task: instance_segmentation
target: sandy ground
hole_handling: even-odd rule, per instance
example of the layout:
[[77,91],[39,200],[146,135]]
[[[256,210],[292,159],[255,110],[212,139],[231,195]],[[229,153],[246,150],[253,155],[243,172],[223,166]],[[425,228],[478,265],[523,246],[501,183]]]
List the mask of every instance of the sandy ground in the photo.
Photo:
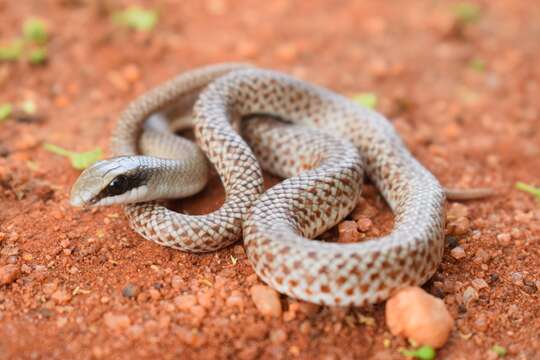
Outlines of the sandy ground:
[[[260,316],[249,294],[250,286],[259,283],[240,244],[206,255],[187,254],[148,243],[130,230],[120,207],[86,210],[71,208],[67,202],[69,190],[78,173],[67,160],[44,150],[41,143],[50,142],[79,152],[107,146],[109,135],[121,110],[135,96],[178,73],[202,64],[236,60],[282,70],[345,94],[367,91],[378,94],[378,109],[392,121],[415,155],[448,187],[491,186],[499,192],[495,198],[450,206],[447,248],[442,264],[425,289],[444,300],[457,322],[447,346],[440,350],[438,359],[494,359],[493,345],[505,346],[510,359],[540,359],[540,207],[533,197],[514,188],[516,180],[540,185],[540,66],[540,7],[524,1],[481,1],[479,21],[464,24],[456,19],[451,1],[230,1],[223,0],[183,1],[166,0],[142,3],[161,11],[158,26],[146,35],[112,25],[109,13],[122,7],[122,1],[0,1],[0,40],[5,41],[19,35],[22,22],[30,16],[39,16],[50,26],[49,61],[45,66],[31,66],[26,62],[0,63],[0,102],[35,101],[39,117],[8,119],[0,125],[0,268],[17,270],[0,285],[0,358],[62,359],[71,358],[254,358],[401,359],[398,349],[409,344],[390,335],[384,323],[384,305],[354,309],[313,308],[282,297],[283,316],[271,319]],[[374,222],[359,238],[382,234],[391,228],[392,216],[375,190],[367,188],[359,209]],[[177,202],[176,208],[200,214],[218,207],[224,197],[218,178],[200,195]]]

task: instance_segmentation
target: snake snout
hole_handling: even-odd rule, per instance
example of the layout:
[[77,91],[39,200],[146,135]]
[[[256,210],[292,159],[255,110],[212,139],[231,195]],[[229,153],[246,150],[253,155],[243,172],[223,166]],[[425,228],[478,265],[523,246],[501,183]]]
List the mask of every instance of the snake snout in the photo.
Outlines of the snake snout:
[[91,205],[92,203],[91,198],[92,200],[92,196],[90,193],[86,192],[81,192],[74,186],[71,192],[69,201],[71,206],[78,207],[82,207]]

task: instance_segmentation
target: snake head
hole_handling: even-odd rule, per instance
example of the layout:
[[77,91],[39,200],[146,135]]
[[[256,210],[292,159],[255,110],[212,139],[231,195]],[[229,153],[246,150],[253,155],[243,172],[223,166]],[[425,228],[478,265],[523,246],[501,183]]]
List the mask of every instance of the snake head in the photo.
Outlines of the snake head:
[[116,204],[123,204],[146,201],[146,195],[148,191],[145,167],[137,157],[127,156],[122,156],[96,162],[82,172],[73,186],[71,191],[70,202],[72,206],[98,206]]

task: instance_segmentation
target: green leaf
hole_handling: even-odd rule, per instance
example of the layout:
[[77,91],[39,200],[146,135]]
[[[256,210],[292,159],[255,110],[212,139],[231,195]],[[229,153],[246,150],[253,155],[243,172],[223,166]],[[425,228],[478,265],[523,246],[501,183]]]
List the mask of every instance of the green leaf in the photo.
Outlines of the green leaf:
[[80,152],[80,153],[67,150],[56,145],[48,143],[45,143],[44,146],[45,149],[55,154],[67,157],[70,159],[71,164],[75,169],[82,170],[88,167],[97,161],[102,158],[102,150],[99,148],[86,152]]
[[13,109],[12,105],[8,103],[5,103],[0,105],[0,122],[2,122],[8,119],[11,114]]
[[471,59],[469,63],[469,67],[473,70],[477,71],[478,72],[484,72],[486,67],[486,66],[485,62],[482,59],[476,58],[472,59]]
[[365,93],[359,93],[352,96],[352,100],[361,106],[373,109],[376,107],[378,101],[377,96],[375,93],[367,92],[363,92]]
[[48,35],[45,24],[42,20],[34,18],[26,20],[23,25],[23,29],[22,30],[25,41],[29,42],[33,42],[42,45],[46,43],[48,39]]
[[505,347],[498,345],[494,345],[491,349],[491,351],[497,354],[499,358],[503,358],[507,354],[507,350]]
[[34,49],[29,53],[28,58],[29,62],[34,65],[37,65],[45,63],[47,59],[47,52],[46,48],[42,47]]
[[153,10],[147,10],[143,8],[136,6],[131,6],[121,11],[116,12],[112,15],[112,19],[114,23],[138,30],[143,31],[149,31],[153,29],[157,23],[158,19],[158,15],[157,11]]
[[529,193],[533,195],[539,200],[540,200],[540,188],[537,188],[531,185],[521,182],[517,182],[515,185],[516,189]]
[[456,4],[453,8],[453,12],[455,17],[458,22],[465,25],[468,24],[472,24],[476,22],[480,19],[481,15],[481,10],[479,6],[475,4],[469,3],[462,3]]
[[410,350],[404,349],[400,350],[400,353],[406,356],[411,357],[422,360],[431,360],[435,359],[436,355],[435,351],[432,347],[428,346],[423,346],[415,350]]
[[21,57],[23,49],[23,41],[20,39],[16,39],[4,45],[0,46],[0,61],[13,61],[17,60]]

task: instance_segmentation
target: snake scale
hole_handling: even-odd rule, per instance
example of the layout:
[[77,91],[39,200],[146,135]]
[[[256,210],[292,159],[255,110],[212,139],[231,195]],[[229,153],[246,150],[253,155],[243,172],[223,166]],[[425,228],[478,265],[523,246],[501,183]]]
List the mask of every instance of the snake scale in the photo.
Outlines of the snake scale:
[[[153,89],[131,103],[123,113],[113,134],[112,149],[117,157],[97,163],[82,173],[71,191],[73,205],[124,203],[131,226],[144,237],[160,244],[192,252],[212,251],[226,246],[243,238],[247,255],[257,274],[279,292],[307,301],[326,305],[359,306],[384,300],[398,287],[422,284],[434,273],[442,257],[444,245],[444,214],[445,192],[433,175],[411,155],[389,121],[375,111],[358,106],[343,96],[276,71],[259,69],[240,64],[223,64],[200,68],[183,74]],[[395,215],[395,227],[389,235],[359,243],[341,244],[310,240],[341,221],[354,207],[358,199],[364,170],[386,200]],[[196,158],[166,159],[140,155],[139,141],[144,122],[156,112],[165,111],[174,105],[188,115],[193,108],[194,130],[199,149],[193,149]],[[196,216],[177,213],[151,200],[174,196],[188,196],[204,186],[207,174],[196,165],[205,161],[204,156],[212,163],[221,179],[226,193],[225,201],[219,209],[209,214]],[[292,176],[263,193],[261,165],[283,176]],[[246,119],[262,115],[271,115],[294,125],[288,125],[266,118]],[[189,176],[200,180],[196,185],[188,186]],[[249,145],[236,130],[247,133]],[[185,175],[171,175],[183,170]]]

